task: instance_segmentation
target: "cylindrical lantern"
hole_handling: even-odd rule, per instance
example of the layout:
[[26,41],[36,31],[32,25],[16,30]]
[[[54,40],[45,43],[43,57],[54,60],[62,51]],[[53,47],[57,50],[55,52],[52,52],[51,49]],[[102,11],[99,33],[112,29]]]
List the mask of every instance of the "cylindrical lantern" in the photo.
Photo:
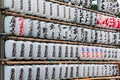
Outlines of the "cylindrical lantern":
[[[15,66],[5,66],[4,69],[4,79],[7,80],[16,80],[16,70]],[[6,73],[7,73],[7,74],[6,75]]]
[[27,14],[32,14],[33,13],[35,9],[34,6],[35,6],[34,3],[36,1],[31,0],[27,0],[25,1],[26,0],[23,1],[25,9],[24,12]]
[[46,22],[42,21],[41,23],[40,21],[41,29],[41,33],[40,38],[46,38],[47,36],[47,29],[46,24],[47,26]]
[[16,52],[17,50],[16,59],[23,59],[25,55],[25,43],[22,41],[17,41],[16,43],[17,45]]
[[25,25],[24,32],[24,36],[32,36],[33,26],[33,21],[29,19],[25,19]]
[[[15,34],[15,27],[16,21],[14,16],[6,16],[4,22],[4,29],[5,33],[9,35],[14,34]],[[6,0],[6,1],[7,1],[8,0]]]
[[33,52],[32,59],[38,60],[39,58],[40,60],[41,54],[41,47],[40,43],[36,42],[34,42],[33,45]]
[[34,37],[39,37],[40,39],[41,31],[41,26],[40,21],[36,20],[33,20],[33,24],[32,35]]
[[17,65],[16,67],[15,65],[16,71],[16,80],[23,80],[24,76],[24,67],[19,65]]
[[39,0],[39,4],[40,2],[39,6],[40,12],[39,16],[41,17],[45,17],[46,11],[46,4],[49,3],[43,0]]
[[41,72],[42,68],[41,70],[41,65],[32,65],[32,79],[35,80],[40,80],[42,75]]
[[48,54],[47,59],[55,59],[55,54],[56,56],[55,51],[55,44],[51,43],[48,43]]
[[47,23],[46,27],[47,29],[47,38],[49,39],[53,39],[54,37],[54,33],[55,35],[54,31],[54,27],[55,29],[54,23]]
[[29,41],[27,41],[23,44],[25,44],[25,52],[24,59],[31,59],[32,57],[33,54],[34,56],[33,51],[33,43]]
[[48,48],[48,44],[46,43],[40,43],[41,47],[41,55],[40,59],[45,60],[43,59],[47,59],[48,53],[49,55]]
[[26,80],[32,80],[33,79],[32,76],[33,78],[32,73],[32,66],[28,65],[24,65],[23,68],[24,66],[23,72],[23,76],[24,74],[23,79]]
[[16,1],[18,0],[5,0],[4,3],[4,7],[9,8],[9,10],[14,11],[15,11],[17,3]]
[[16,49],[17,48],[16,41],[12,40],[7,40],[5,43],[5,57],[8,59],[15,59],[16,57],[17,52]]

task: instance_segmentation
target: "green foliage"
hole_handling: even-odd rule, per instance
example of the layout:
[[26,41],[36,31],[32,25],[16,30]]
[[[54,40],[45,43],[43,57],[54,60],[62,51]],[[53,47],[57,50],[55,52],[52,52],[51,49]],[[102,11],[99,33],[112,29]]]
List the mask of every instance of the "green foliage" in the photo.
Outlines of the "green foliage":
[[96,4],[92,4],[94,5],[91,5],[91,9],[94,10],[98,10],[98,6]]
[[120,19],[120,11],[117,15]]

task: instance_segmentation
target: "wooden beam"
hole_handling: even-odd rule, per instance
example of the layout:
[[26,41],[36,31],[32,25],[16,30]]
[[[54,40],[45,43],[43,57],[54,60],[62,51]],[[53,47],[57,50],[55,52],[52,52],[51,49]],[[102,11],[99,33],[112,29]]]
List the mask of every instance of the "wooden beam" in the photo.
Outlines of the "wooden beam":
[[74,80],[102,80],[115,79],[120,79],[120,76],[109,76],[111,77],[108,76],[106,77],[102,77],[90,78],[78,79],[71,79]]
[[49,61],[44,61],[46,60],[40,61],[35,61],[27,60],[29,61],[25,60],[27,61],[23,60],[25,61],[20,61],[16,60],[18,61],[12,60],[14,61],[10,60],[12,61],[8,60],[4,60],[3,59],[2,64],[7,65],[18,65],[16,64],[25,65],[30,65],[34,64],[32,65],[37,64],[37,65],[44,64],[120,64],[120,62],[114,61],[61,61],[63,60],[57,61],[51,61],[53,60]]

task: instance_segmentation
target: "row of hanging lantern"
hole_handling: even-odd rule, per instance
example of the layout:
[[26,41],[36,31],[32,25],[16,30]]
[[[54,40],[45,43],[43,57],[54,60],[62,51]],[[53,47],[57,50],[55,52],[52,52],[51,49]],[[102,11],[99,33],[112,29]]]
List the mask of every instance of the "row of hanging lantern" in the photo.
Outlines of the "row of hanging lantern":
[[92,4],[92,0],[59,0],[61,1],[69,3],[80,6],[82,7],[82,6],[87,8],[91,8],[90,7]]
[[98,4],[97,2],[98,6],[98,10],[101,11],[110,13],[115,14],[116,14],[120,12],[120,5],[118,1],[116,0],[117,1],[109,0],[97,0]]
[[73,41],[83,42],[94,43],[108,44],[115,45],[120,45],[120,33],[118,32],[110,32],[95,30],[79,27],[75,26],[71,26],[59,24],[53,23],[42,21],[27,19],[25,19],[22,17],[6,16],[5,18],[4,25],[4,29],[5,33],[7,33],[9,35],[24,36],[28,37],[32,37],[48,39],[62,40]]
[[8,59],[14,59],[23,60],[21,59],[27,60],[31,59],[36,60],[47,60],[45,59],[50,60],[120,60],[120,54],[119,56],[120,50],[120,49],[114,48],[97,47],[93,46],[76,45],[64,44],[47,43],[42,43],[26,41],[21,41],[7,40],[5,43],[5,57]]
[[59,65],[19,65],[9,66],[5,66],[5,73],[7,73],[4,78],[6,79],[4,80],[47,80],[45,79],[50,80],[56,80],[65,79],[78,78],[89,77],[106,76],[117,76],[118,74],[118,65],[114,64],[73,64],[75,65],[69,64],[70,65],[66,64],[63,64]]
[[[97,26],[105,28],[119,29],[120,27],[120,19],[118,18],[111,17],[103,15],[97,14],[97,13],[86,10],[76,8],[68,6],[62,5],[55,3],[50,2],[43,0],[36,0],[38,1],[29,0],[23,1],[25,0],[5,0],[4,2],[4,6],[7,7],[9,7],[10,10],[13,11],[19,12],[27,14],[36,15],[42,17],[44,17],[50,19],[52,18],[53,19],[61,20],[69,22],[73,22],[75,23],[88,25],[93,26]],[[9,5],[8,3],[9,1]],[[23,10],[20,10],[21,9]]]

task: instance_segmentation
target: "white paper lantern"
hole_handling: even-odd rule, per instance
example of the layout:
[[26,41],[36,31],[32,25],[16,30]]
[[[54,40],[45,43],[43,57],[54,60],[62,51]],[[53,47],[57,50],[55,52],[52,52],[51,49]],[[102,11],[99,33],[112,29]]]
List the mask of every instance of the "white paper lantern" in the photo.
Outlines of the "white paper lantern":
[[64,20],[65,14],[66,16],[65,11],[65,7],[67,7],[63,5],[59,5],[59,9],[60,13],[59,12],[60,17],[59,15],[59,20]]
[[91,29],[84,29],[84,42],[91,42]]
[[16,80],[22,80],[24,76],[24,70],[23,66],[15,66],[16,70]]
[[75,4],[79,5],[81,0],[75,0]]
[[62,44],[61,47],[62,47],[61,51],[62,55],[61,54],[61,59],[65,59],[65,55],[69,56],[68,55],[68,52],[66,55],[66,47],[67,45],[66,44]]
[[16,47],[16,41],[12,40],[7,40],[5,43],[5,57],[8,59],[15,59],[16,57],[17,52],[16,49],[17,45]]
[[25,19],[25,25],[24,32],[25,30],[24,35],[27,36],[32,36],[32,33],[33,29],[32,31],[33,27],[33,21],[29,19]]
[[26,80],[30,80],[28,79],[32,80],[32,66],[26,65],[22,66],[24,67],[23,71],[24,69],[23,76],[24,74],[23,79]]
[[108,44],[108,32],[105,32],[105,44]]
[[52,4],[53,8],[52,13],[53,13],[52,18],[55,19],[59,19],[60,15],[60,9],[59,4],[55,3]]
[[112,42],[113,45],[116,45],[117,41],[117,34],[115,33],[113,33]]
[[61,79],[66,79],[69,72],[68,71],[68,65],[62,65],[62,72]]
[[42,73],[41,75],[41,70],[42,70],[40,65],[32,65],[32,79],[35,80],[40,80],[41,78]]
[[73,78],[74,70],[74,66],[70,64],[68,67],[68,72],[66,78],[66,79],[70,79]]
[[71,22],[72,20],[72,16],[75,16],[73,15],[72,14],[72,8],[67,6],[66,9],[66,20],[65,21]]
[[78,21],[74,19],[78,17],[75,17],[78,15],[76,11],[77,9],[71,7],[71,13],[70,18],[71,16],[70,21],[71,22],[73,22]]
[[[76,65],[72,65],[73,69],[73,74],[72,78],[77,78],[79,74],[78,70],[79,72],[79,65],[75,64]],[[72,71],[72,68],[71,69]]]
[[71,41],[77,41],[78,37],[77,39],[78,28],[76,27],[71,27]]
[[104,65],[99,65],[98,71],[99,69],[98,76],[102,76],[103,75],[102,72],[102,66]]
[[92,64],[90,65],[89,66],[89,77],[94,77],[94,65]]
[[[85,23],[86,25],[90,25],[91,12],[90,11],[86,11]],[[88,0],[88,1],[89,1],[90,0]]]
[[55,28],[54,26],[54,39],[55,39],[59,40],[60,38],[61,27],[60,24],[54,24]]
[[16,70],[15,66],[5,66],[4,69],[4,80],[16,80]]
[[79,77],[83,78],[84,76],[85,78],[85,68],[83,64],[79,65]]
[[97,37],[98,35],[97,39],[97,43],[102,43],[102,39],[103,39],[101,31],[97,31]]
[[40,37],[42,38],[46,38],[47,36],[47,29],[46,24],[47,26],[46,22],[42,21],[41,23],[40,21],[41,29],[41,33]]
[[55,59],[59,60],[60,58],[61,60],[62,54],[62,44],[55,44]]
[[60,39],[63,40],[67,40],[67,34],[68,26],[64,25],[61,25],[61,26]]
[[48,44],[46,43],[40,43],[41,47],[41,58],[39,59],[45,60],[43,59],[47,59],[48,53],[49,55],[48,48]]
[[54,33],[55,35],[54,30],[54,26],[55,28],[54,23],[47,23],[46,28],[47,26],[47,38],[49,39],[53,39],[54,37]]
[[85,24],[86,12],[86,11],[81,9],[80,12],[80,22],[81,24]]
[[16,1],[18,0],[5,0],[4,3],[4,7],[8,8],[10,9],[8,10],[15,11],[16,5]]
[[97,30],[92,30],[92,32],[93,38],[91,35],[92,41],[93,43],[97,43],[97,41],[98,35]]
[[47,57],[47,59],[55,59],[55,55],[56,55],[55,51],[56,47],[55,49],[55,44],[51,43],[48,43],[48,53],[49,53]]
[[96,24],[97,13],[91,12],[91,17],[90,21],[91,19],[90,24],[91,26],[95,26]]
[[65,6],[63,8],[64,13],[63,14],[63,21],[68,21],[69,13],[69,7]]
[[113,33],[111,32],[108,33],[109,37],[108,36],[109,40],[109,44],[112,44],[113,40]]
[[117,41],[116,44],[119,45],[120,45],[120,33],[116,33],[117,37]]
[[98,70],[98,65],[96,63],[94,66],[94,77],[98,76],[97,73],[98,75],[98,71],[97,68]]
[[39,16],[40,12],[40,5],[39,0],[35,0],[33,4],[34,5],[33,8],[34,12],[33,10],[32,14],[35,15]]
[[[71,49],[70,45],[68,45],[64,44],[65,46],[65,53],[61,55],[65,55],[63,56],[64,60],[69,60],[70,58],[70,53]],[[63,45],[63,44],[62,44],[62,45]]]
[[45,16],[46,12],[46,4],[47,2],[43,0],[39,0],[39,4],[40,2],[39,6],[40,12],[39,16],[41,17],[45,17],[46,15]]
[[117,51],[117,58],[115,59],[120,60],[120,56],[119,52],[120,54],[120,49],[117,49],[118,53]]
[[[10,35],[15,33],[15,27],[16,21],[14,16],[6,16],[4,22],[4,28],[5,34],[6,32],[9,36]],[[8,0],[6,0],[6,1],[7,1]]]
[[27,59],[31,59],[33,54],[33,43],[29,41],[27,41],[23,44],[25,44],[25,53],[24,58]]
[[41,31],[41,26],[40,21],[36,20],[33,20],[33,24],[32,35],[34,37],[39,37],[40,39]]
[[45,17],[49,19],[51,18],[53,14],[52,13],[53,6],[51,5],[54,3],[50,2],[46,2],[45,13]]
[[41,80],[44,80],[48,79],[48,74],[49,76],[48,71],[48,66],[46,65],[40,65],[41,69]]
[[40,43],[36,42],[34,42],[33,45],[33,52],[32,59],[38,60],[39,58],[40,60],[41,54],[41,47]]
[[16,0],[16,4],[15,8],[16,6],[15,11],[18,12],[23,13],[25,11],[25,7],[27,7],[27,3],[26,5],[23,0]]
[[84,28],[78,28],[78,41],[83,42],[84,40]]
[[67,29],[67,40],[71,40],[73,36],[74,38],[74,36],[76,36],[71,34],[75,32],[73,30],[72,32],[72,27],[70,25]]
[[73,48],[73,52],[72,49],[71,51],[72,55],[71,53],[70,56],[73,60],[77,59],[78,53],[77,45],[70,45],[73,47],[71,49]]
[[55,71],[54,73],[55,69],[53,66],[54,65],[48,65],[48,80],[52,80],[52,77],[54,80],[55,75]]
[[17,41],[16,43],[17,45],[16,52],[17,50],[16,59],[23,59],[25,55],[25,43],[22,41]]
[[60,80],[60,76],[59,78],[60,72],[60,65],[55,65],[55,80]]
[[88,77],[89,76],[89,72],[88,69],[89,65],[85,64],[87,65],[84,65],[83,70],[84,72],[83,73],[84,77]]
[[30,0],[25,0],[27,1],[24,0],[23,2],[25,7],[25,11],[23,11],[27,14],[32,14],[35,9],[34,6],[34,2],[36,1]]

